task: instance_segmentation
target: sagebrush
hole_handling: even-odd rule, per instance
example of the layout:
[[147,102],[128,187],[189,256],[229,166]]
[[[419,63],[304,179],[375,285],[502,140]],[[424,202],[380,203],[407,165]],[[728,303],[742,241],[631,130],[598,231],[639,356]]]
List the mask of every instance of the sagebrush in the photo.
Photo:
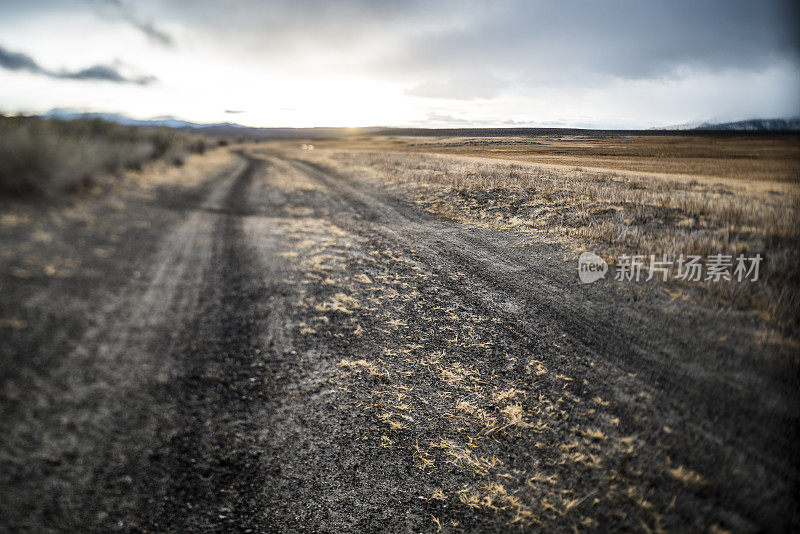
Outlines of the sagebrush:
[[99,119],[47,120],[36,117],[0,117],[0,192],[7,194],[48,194],[74,190],[94,184],[100,176],[124,169],[139,169],[147,161],[163,159],[180,165],[187,154],[204,152],[210,139],[166,128],[142,128],[114,123]]

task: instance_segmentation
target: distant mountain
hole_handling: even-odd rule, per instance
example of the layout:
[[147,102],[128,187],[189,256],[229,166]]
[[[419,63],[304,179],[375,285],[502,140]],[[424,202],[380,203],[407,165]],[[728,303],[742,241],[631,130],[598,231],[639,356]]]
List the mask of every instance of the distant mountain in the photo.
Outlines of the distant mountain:
[[702,130],[747,131],[800,131],[800,118],[794,118],[792,119],[755,119],[732,122],[713,124],[705,123],[693,129]]
[[49,118],[65,120],[82,119],[89,119],[96,118],[127,125],[146,127],[153,127],[157,126],[181,129],[196,129],[215,128],[238,129],[246,129],[245,126],[227,122],[206,124],[202,123],[196,123],[182,120],[169,116],[164,116],[143,120],[131,118],[121,114],[111,113],[104,113],[82,112],[66,108],[55,108],[42,115],[43,118]]
[[115,113],[82,112],[67,108],[53,108],[41,117],[68,120],[83,118],[97,118],[122,124],[143,127],[157,126],[196,131],[213,136],[229,136],[253,139],[326,139],[366,135],[401,136],[453,136],[490,137],[513,136],[569,135],[611,137],[625,135],[672,135],[679,131],[683,135],[701,135],[704,131],[714,136],[713,132],[768,132],[800,132],[800,118],[788,119],[756,119],[726,123],[696,122],[644,130],[598,130],[575,128],[399,128],[377,127],[346,128],[334,127],[293,128],[279,127],[250,127],[228,122],[218,123],[196,123],[169,116],[163,116],[142,120]]
[[384,129],[377,127],[355,128],[323,127],[305,128],[266,128],[250,127],[228,122],[218,123],[196,123],[182,120],[169,116],[163,116],[145,120],[134,119],[121,114],[111,113],[82,112],[67,108],[55,108],[42,115],[43,118],[49,118],[65,120],[97,118],[126,125],[145,127],[153,127],[157,126],[196,131],[213,136],[227,136],[244,137],[252,139],[325,139],[360,134],[371,134],[380,132]]
[[707,122],[694,122],[654,129],[661,130],[694,130],[717,131],[800,131],[800,118],[794,118],[792,119],[753,119],[740,121],[719,123]]

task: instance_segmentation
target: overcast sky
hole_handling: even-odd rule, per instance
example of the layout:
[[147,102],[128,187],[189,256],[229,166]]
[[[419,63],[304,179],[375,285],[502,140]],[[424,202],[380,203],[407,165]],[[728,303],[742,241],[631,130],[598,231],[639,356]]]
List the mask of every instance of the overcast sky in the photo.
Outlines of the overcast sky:
[[38,113],[57,107],[124,113],[139,118],[169,115],[200,122],[232,121],[254,126],[514,126],[649,127],[707,120],[789,117],[800,116],[800,40],[798,2],[758,0],[632,0],[426,1],[394,2],[375,0],[316,1],[196,0],[0,0],[0,111]]

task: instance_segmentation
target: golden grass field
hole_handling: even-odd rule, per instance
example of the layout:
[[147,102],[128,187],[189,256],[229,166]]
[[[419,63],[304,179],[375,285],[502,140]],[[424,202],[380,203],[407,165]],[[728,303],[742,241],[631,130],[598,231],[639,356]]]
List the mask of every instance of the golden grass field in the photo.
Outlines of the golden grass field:
[[[800,223],[800,148],[797,136],[643,137],[599,138],[582,137],[490,138],[382,137],[376,136],[313,142],[313,151],[297,142],[273,142],[269,147],[331,168],[342,174],[389,184],[402,190],[427,210],[464,222],[525,231],[541,238],[569,243],[577,250],[592,250],[615,262],[621,254],[668,255],[674,259],[682,255],[740,254],[764,256],[759,283],[689,283],[716,298],[716,304],[753,310],[783,330],[797,332],[800,285],[798,230]],[[675,298],[689,298],[678,291]]]
[[589,137],[543,137],[471,138],[399,137],[389,138],[376,136],[371,138],[365,138],[317,144],[318,148],[336,146],[367,150],[378,148],[423,153],[456,155],[541,164],[619,171],[631,171],[641,174],[700,177],[751,182],[783,182],[798,183],[800,179],[800,136],[770,137],[763,136],[745,137],[702,137],[674,136],[597,138]]

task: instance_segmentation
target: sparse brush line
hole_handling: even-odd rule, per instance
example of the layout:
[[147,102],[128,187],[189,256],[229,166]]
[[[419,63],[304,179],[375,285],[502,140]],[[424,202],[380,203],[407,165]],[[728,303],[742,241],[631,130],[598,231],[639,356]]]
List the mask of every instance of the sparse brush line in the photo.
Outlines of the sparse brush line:
[[189,153],[203,153],[210,144],[221,142],[208,138],[165,128],[142,128],[126,126],[97,119],[83,119],[68,121],[46,120],[35,117],[0,117],[0,193],[9,195],[34,194],[47,195],[71,191],[96,184],[101,176],[116,173],[122,170],[139,170],[146,162],[160,159],[180,166]]

